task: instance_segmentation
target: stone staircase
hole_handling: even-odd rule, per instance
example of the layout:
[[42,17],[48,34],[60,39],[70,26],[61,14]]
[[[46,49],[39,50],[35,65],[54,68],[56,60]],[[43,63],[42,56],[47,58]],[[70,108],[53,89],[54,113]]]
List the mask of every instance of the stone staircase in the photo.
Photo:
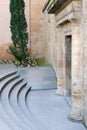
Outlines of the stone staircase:
[[40,128],[39,124],[38,124],[36,119],[35,119],[30,111],[27,106],[26,99],[26,98],[29,93],[31,89],[31,87],[27,85],[27,83],[25,79],[16,71],[13,71],[0,75],[0,129],[3,130],[40,130]]
[[[68,116],[70,108],[67,104],[63,96],[57,96],[53,93],[55,93],[57,84],[55,75],[54,71],[52,67],[48,67],[24,68],[16,68],[15,66],[11,65],[1,65],[0,72],[0,130],[74,130],[85,130],[85,129],[82,124],[78,124],[71,122],[67,119],[67,114]],[[32,86],[32,90],[31,88],[30,86]]]

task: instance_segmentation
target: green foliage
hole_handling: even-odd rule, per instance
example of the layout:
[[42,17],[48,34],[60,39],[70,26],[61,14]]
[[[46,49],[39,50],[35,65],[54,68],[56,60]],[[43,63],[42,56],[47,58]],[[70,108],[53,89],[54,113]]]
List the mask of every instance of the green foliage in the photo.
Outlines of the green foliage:
[[[12,60],[6,59],[4,60],[0,60],[0,64],[14,64],[18,67],[23,67],[26,65],[20,64],[21,63],[17,60]],[[38,66],[36,60],[32,58],[33,59],[29,58],[27,61],[27,65],[26,66],[29,67],[33,67]]]
[[27,60],[29,55],[27,47],[28,41],[28,35],[27,28],[27,24],[24,11],[25,9],[25,4],[23,0],[10,0],[10,12],[11,14],[10,27],[12,35],[11,38],[13,42],[13,44],[9,46],[10,53],[22,64],[26,64]]
[[49,66],[49,65],[45,59],[46,58],[36,58],[37,65],[40,66]]
[[52,2],[53,5],[55,2],[55,0],[51,0]]

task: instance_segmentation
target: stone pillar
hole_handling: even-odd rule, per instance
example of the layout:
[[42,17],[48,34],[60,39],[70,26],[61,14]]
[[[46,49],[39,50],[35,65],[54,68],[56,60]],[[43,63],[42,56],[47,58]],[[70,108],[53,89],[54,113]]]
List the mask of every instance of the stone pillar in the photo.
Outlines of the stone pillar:
[[82,27],[81,25],[82,29],[81,32],[82,30],[82,37],[83,51],[83,107],[84,105],[83,112],[83,121],[86,127],[87,127],[87,0],[82,0]]
[[55,58],[53,54],[54,54],[54,47],[56,43],[55,42],[55,15],[54,14],[50,14],[49,18],[50,16],[50,43],[49,47],[50,53],[50,57],[49,57],[52,65],[53,65],[54,68],[55,64],[54,66],[55,62]]
[[62,25],[60,26],[58,26],[57,31],[57,87],[58,85],[56,93],[58,95],[64,95],[64,81],[63,68],[63,48],[62,35]]
[[71,75],[72,79],[72,103],[71,112],[69,116],[69,120],[70,119],[74,121],[78,121],[82,120],[83,116],[83,107],[82,103],[83,105],[82,100],[82,90],[81,75],[81,49],[82,49],[81,45],[81,41],[80,28],[80,24],[79,22],[81,21],[77,22],[73,21],[71,22],[72,24],[72,77]]
[[49,32],[48,31],[48,15],[46,11],[44,13],[45,24],[44,25],[45,38],[45,57],[47,61],[48,59],[48,38],[49,40],[48,36]]

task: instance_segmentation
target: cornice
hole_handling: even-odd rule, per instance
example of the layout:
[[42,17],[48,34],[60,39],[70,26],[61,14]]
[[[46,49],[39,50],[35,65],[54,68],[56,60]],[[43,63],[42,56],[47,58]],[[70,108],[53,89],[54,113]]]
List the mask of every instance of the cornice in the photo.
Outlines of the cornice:
[[52,2],[48,8],[48,13],[52,14],[53,13],[58,13],[59,12],[64,8],[70,3],[74,0],[55,0],[57,1],[53,4]]
[[79,1],[77,0],[56,0],[53,2],[50,1],[52,0],[47,0],[47,3],[46,1],[45,5],[43,9],[43,13],[46,9],[47,10],[49,14],[57,14],[58,13],[70,3],[73,1]]

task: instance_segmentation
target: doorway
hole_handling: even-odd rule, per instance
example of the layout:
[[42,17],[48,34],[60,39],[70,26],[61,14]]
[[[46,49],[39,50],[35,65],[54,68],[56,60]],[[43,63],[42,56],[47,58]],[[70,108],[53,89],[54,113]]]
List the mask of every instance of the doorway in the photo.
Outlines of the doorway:
[[67,94],[70,95],[71,95],[71,48],[72,48],[71,44],[72,40],[72,36],[70,35],[69,35],[65,37],[65,64],[66,62],[65,67],[66,73],[65,71],[66,79],[66,86]]

